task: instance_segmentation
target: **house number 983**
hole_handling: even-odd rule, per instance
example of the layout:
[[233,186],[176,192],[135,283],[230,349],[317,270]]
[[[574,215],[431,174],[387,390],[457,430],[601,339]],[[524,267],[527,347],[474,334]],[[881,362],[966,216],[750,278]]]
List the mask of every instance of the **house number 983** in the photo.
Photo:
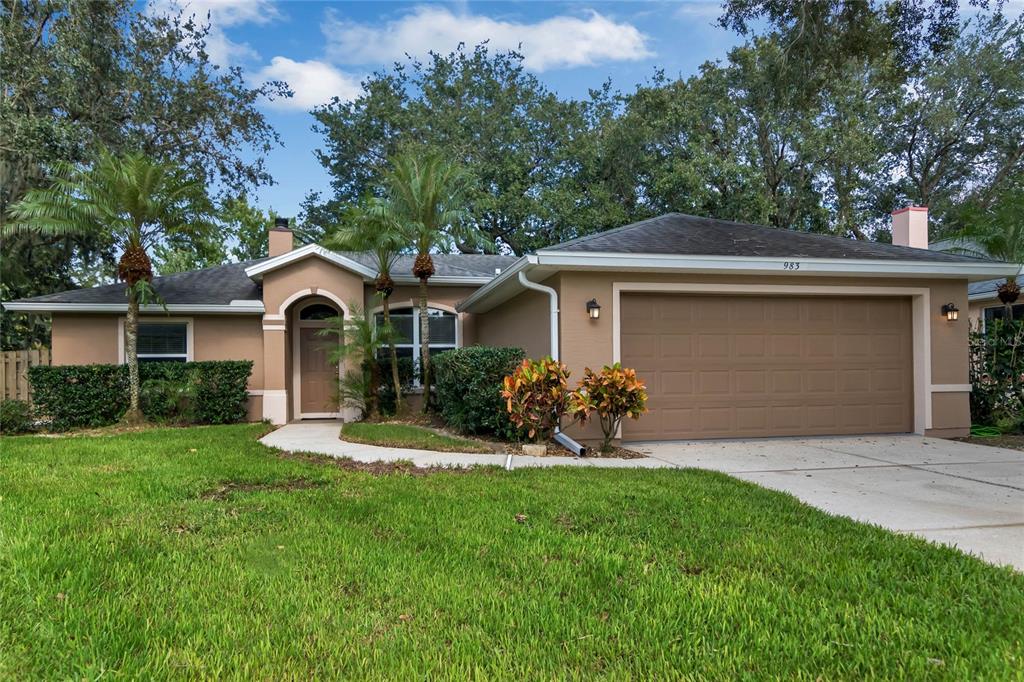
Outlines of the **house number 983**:
[[784,270],[800,270],[800,262],[787,261],[783,263]]

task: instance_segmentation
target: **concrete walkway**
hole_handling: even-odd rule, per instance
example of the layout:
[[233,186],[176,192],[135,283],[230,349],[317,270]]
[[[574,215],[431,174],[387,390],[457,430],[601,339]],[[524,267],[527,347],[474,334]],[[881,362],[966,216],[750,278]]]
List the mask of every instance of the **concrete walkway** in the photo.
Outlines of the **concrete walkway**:
[[[954,546],[998,565],[1008,564],[1024,571],[1024,452],[917,436],[869,436],[861,437],[636,443],[630,446],[648,457],[630,460],[563,457],[513,457],[512,468],[561,465],[618,468],[700,468],[714,470],[790,494],[825,511]],[[366,462],[408,460],[419,466],[460,466],[483,465],[505,466],[506,455],[448,453],[369,446],[339,441],[340,422],[305,422],[284,426],[261,439],[264,444],[287,450],[319,453]]]

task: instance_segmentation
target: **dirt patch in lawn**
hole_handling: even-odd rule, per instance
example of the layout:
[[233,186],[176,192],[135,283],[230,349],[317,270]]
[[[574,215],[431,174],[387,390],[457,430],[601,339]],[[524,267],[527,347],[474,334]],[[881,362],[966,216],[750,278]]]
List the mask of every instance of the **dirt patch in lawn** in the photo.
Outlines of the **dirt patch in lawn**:
[[1004,434],[999,436],[982,438],[980,437],[971,437],[955,438],[954,440],[971,444],[1014,449],[1024,451],[1024,434]]
[[272,491],[290,492],[300,490],[305,490],[324,486],[325,482],[312,481],[302,478],[270,483],[244,483],[236,481],[224,481],[214,488],[202,494],[199,499],[219,501],[226,499],[234,493],[240,493]]
[[307,453],[281,452],[278,456],[283,459],[290,459],[323,466],[331,466],[345,471],[366,473],[376,476],[404,475],[417,477],[441,473],[450,473],[463,474],[472,471],[479,472],[494,469],[494,467],[484,466],[460,467],[445,467],[437,466],[423,467],[417,466],[408,461],[376,462],[361,462],[350,459]]

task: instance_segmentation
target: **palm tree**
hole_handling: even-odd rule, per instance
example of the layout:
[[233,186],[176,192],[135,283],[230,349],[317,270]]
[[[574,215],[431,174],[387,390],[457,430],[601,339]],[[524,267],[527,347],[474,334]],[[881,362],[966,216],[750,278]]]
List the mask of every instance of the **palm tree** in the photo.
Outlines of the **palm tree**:
[[[992,206],[983,209],[973,205],[964,211],[962,221],[965,226],[958,235],[959,246],[951,250],[978,257],[986,257],[1014,264],[1024,264],[1024,188],[1016,188],[1002,194]],[[1006,319],[1012,319],[1012,306],[1020,294],[1020,286],[1017,281],[1017,276],[1010,276],[998,287],[998,297],[1006,308]]]
[[394,216],[401,224],[417,253],[412,272],[419,280],[420,343],[421,349],[420,366],[424,393],[423,412],[429,410],[431,381],[429,347],[428,282],[435,270],[431,252],[451,250],[455,246],[477,245],[482,241],[480,233],[466,222],[467,213],[462,205],[469,187],[469,177],[461,167],[432,151],[418,153],[414,150],[407,150],[392,159],[391,168],[385,179],[386,200]]
[[122,253],[117,269],[118,278],[125,283],[128,306],[125,327],[125,351],[129,374],[129,407],[123,419],[128,423],[141,421],[137,339],[140,301],[157,299],[151,285],[153,272],[148,250],[167,236],[194,233],[210,227],[211,204],[201,181],[187,178],[177,168],[154,160],[139,152],[117,155],[102,149],[91,167],[79,167],[68,164],[59,164],[49,187],[32,190],[9,209],[10,222],[4,225],[2,233],[35,232],[56,236],[73,235],[98,235],[108,237]]
[[377,359],[379,350],[386,344],[394,342],[393,331],[389,325],[375,325],[369,311],[364,312],[358,303],[350,302],[350,318],[338,317],[329,318],[329,326],[317,333],[322,336],[335,336],[339,340],[328,352],[331,363],[343,364],[348,359],[356,368],[347,371],[338,384],[338,404],[356,407],[363,410],[370,419],[378,418],[380,410],[379,397],[380,379]]
[[[377,273],[375,280],[375,288],[381,298],[384,327],[391,329],[389,301],[394,289],[394,282],[391,276],[391,271],[398,256],[407,243],[407,237],[400,223],[396,220],[388,202],[372,199],[350,209],[347,213],[344,224],[325,238],[324,245],[330,249],[368,252],[372,255]],[[391,366],[391,377],[396,398],[395,410],[398,415],[403,415],[405,410],[401,390],[395,334],[387,334]]]

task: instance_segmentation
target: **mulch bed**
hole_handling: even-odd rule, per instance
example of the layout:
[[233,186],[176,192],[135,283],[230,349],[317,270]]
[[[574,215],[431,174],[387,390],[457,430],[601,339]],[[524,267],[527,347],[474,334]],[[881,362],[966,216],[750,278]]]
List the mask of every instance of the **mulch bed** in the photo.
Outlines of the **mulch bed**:
[[999,436],[982,438],[980,437],[971,437],[955,438],[954,440],[971,444],[1014,449],[1024,451],[1024,434],[1004,434]]

